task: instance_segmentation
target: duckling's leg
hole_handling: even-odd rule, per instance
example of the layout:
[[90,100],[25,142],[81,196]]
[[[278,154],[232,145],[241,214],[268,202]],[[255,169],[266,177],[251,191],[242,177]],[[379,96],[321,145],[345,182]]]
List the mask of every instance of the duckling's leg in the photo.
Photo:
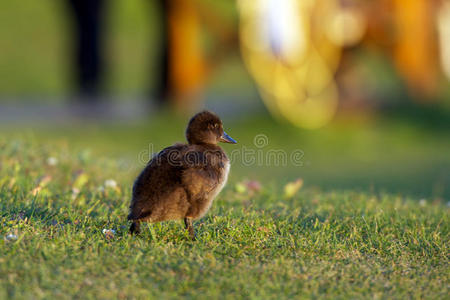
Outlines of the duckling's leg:
[[190,218],[184,218],[184,220],[186,228],[189,232],[189,234],[192,240],[196,240],[196,237],[193,225],[192,219]]
[[129,229],[130,234],[140,234],[140,221],[136,220],[131,224],[130,231]]

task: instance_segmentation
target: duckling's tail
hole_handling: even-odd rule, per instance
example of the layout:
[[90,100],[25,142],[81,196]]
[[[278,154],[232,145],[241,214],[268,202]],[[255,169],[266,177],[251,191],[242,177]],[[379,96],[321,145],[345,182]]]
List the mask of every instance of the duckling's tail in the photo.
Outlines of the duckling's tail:
[[135,234],[139,234],[140,232],[140,222],[138,221],[134,221],[131,225],[129,231],[129,233],[133,235]]
[[127,218],[127,220],[134,220],[135,218],[132,212],[130,212]]
[[152,211],[141,211],[136,213],[135,211],[131,210],[131,211],[128,216],[127,219],[132,221],[139,220],[149,217],[152,213]]

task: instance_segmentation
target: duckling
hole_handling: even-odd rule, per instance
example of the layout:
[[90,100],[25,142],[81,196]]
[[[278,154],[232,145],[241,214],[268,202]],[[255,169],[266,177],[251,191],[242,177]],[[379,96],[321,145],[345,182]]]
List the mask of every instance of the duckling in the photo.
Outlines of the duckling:
[[195,233],[192,220],[197,220],[205,215],[211,206],[214,199],[222,189],[226,183],[230,167],[229,159],[218,143],[222,142],[234,144],[238,143],[224,131],[221,119],[215,114],[209,111],[204,111],[193,116],[189,122],[185,133],[188,144],[182,144],[178,143],[164,149],[153,157],[134,182],[130,210],[128,217],[132,222],[130,229],[130,234],[138,234],[140,230],[140,223],[144,221],[152,223],[169,220],[184,219],[185,226],[191,238],[195,241]]

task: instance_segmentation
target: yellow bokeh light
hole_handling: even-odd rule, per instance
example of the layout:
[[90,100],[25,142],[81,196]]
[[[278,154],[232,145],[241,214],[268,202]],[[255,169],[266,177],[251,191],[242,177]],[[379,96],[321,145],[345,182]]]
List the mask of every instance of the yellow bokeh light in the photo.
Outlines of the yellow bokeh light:
[[443,71],[449,81],[450,79],[450,1],[446,1],[442,3],[442,6],[438,14],[437,23],[438,30],[439,36],[440,58]]
[[319,15],[326,16],[331,14],[336,5],[329,5],[332,1],[260,0],[258,1],[240,1],[241,24],[240,28],[241,48],[245,64],[259,86],[262,97],[269,110],[276,115],[284,117],[292,123],[300,127],[312,129],[324,126],[331,120],[337,108],[338,96],[336,85],[333,76],[338,64],[340,56],[340,48],[327,37],[328,22],[318,22],[313,18]]

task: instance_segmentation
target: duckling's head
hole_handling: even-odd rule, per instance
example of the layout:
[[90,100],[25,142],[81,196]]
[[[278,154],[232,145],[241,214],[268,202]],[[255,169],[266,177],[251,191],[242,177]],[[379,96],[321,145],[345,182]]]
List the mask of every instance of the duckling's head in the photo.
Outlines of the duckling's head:
[[203,111],[193,116],[189,122],[186,131],[186,137],[189,144],[211,144],[215,145],[221,142],[231,143],[235,144],[237,143],[234,139],[229,136],[224,132],[222,122],[220,118],[215,114],[209,111]]

